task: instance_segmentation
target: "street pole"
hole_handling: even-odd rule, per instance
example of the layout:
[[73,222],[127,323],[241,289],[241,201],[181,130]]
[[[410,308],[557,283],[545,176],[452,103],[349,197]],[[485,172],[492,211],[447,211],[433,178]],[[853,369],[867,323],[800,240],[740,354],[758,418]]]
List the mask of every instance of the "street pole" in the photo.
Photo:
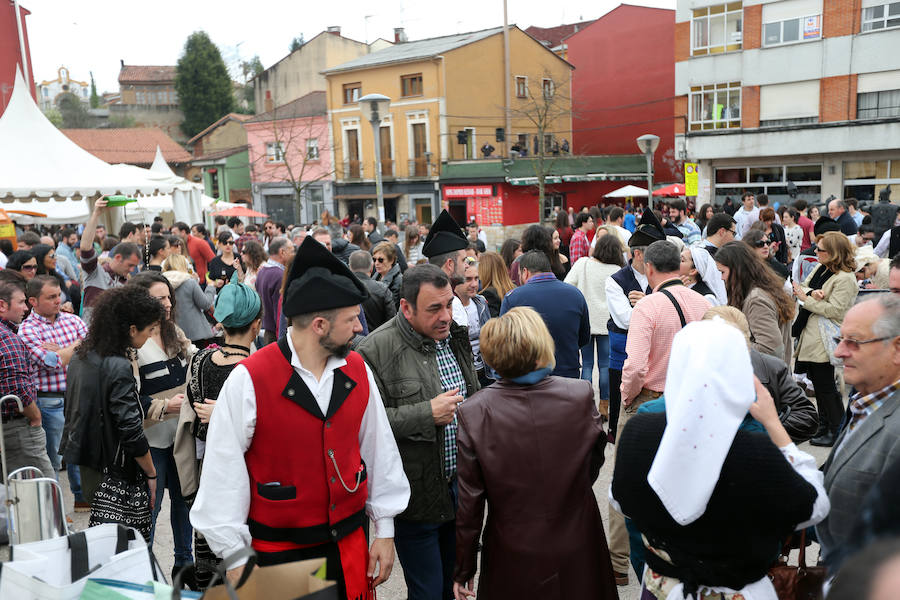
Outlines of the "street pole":
[[646,152],[647,166],[648,194],[648,207],[651,211],[653,208],[653,195],[652,197],[653,178],[652,163],[653,153],[650,151]]
[[503,152],[504,156],[509,157],[510,136],[512,135],[511,126],[511,73],[510,62],[509,31],[507,5],[507,0],[503,0],[503,8],[504,30],[503,36],[504,50],[504,84],[505,102],[504,111],[505,115],[504,126],[505,126],[504,147]]
[[379,222],[383,224],[385,217],[385,211],[383,194],[382,179],[380,140],[380,128],[381,118],[376,119],[374,117],[370,122],[373,129],[375,164],[375,175],[377,204],[376,207]]

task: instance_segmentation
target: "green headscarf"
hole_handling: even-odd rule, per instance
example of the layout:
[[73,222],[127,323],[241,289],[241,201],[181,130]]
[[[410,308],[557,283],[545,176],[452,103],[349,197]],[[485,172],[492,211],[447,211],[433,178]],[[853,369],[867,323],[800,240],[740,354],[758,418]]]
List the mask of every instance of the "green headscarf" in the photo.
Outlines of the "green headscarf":
[[257,292],[251,287],[238,281],[237,271],[235,271],[230,283],[224,286],[218,294],[215,305],[214,318],[225,327],[232,328],[245,327],[256,318],[260,311],[261,301]]

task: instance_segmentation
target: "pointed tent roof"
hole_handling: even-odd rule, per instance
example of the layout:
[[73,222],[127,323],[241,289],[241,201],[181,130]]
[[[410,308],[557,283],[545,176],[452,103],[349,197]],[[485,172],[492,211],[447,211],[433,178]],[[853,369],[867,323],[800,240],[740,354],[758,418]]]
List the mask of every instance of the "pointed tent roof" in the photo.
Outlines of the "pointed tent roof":
[[0,118],[0,166],[0,203],[38,198],[94,197],[105,194],[146,195],[171,192],[174,187],[164,176],[158,178],[117,169],[81,148],[62,133],[43,115],[29,93],[21,74],[17,71],[14,90],[6,110]]
[[160,146],[157,144],[156,150],[156,154],[149,170],[169,177],[177,177],[168,164],[163,156]]
[[633,185],[627,185],[617,189],[605,195],[604,197],[609,198],[643,197],[647,197],[647,190]]

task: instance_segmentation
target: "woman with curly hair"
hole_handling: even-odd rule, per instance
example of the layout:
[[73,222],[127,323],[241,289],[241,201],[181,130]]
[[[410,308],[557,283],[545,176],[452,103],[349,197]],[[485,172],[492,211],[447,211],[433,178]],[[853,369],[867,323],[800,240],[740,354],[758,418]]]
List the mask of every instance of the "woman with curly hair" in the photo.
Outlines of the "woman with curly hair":
[[143,427],[145,412],[140,402],[130,358],[146,343],[165,316],[161,303],[150,295],[147,290],[136,285],[107,290],[101,294],[92,312],[89,330],[69,364],[67,375],[66,423],[61,448],[64,461],[80,467],[84,496],[91,504],[90,525],[111,522],[137,528],[149,542],[157,475]]
[[[164,490],[168,489],[171,506],[170,515],[175,546],[173,574],[194,563],[191,549],[192,531],[189,518],[189,509],[182,495],[174,457],[174,444],[178,418],[185,395],[189,360],[197,349],[175,323],[176,306],[174,289],[168,279],[161,273],[145,272],[132,277],[126,285],[143,288],[164,307],[164,317],[147,342],[137,352],[134,365],[140,400],[145,413],[145,431],[154,465],[159,477],[154,506],[150,540],[154,538],[156,521],[161,505]],[[190,585],[191,577],[184,579]]]
[[504,240],[500,250],[500,254],[503,259],[507,269],[509,270],[512,264],[523,252],[521,248],[521,242],[517,239],[511,239]]
[[248,240],[244,242],[241,253],[241,258],[245,266],[244,270],[245,274],[243,282],[255,289],[255,285],[257,274],[262,265],[266,263],[268,257],[261,243],[253,240]]

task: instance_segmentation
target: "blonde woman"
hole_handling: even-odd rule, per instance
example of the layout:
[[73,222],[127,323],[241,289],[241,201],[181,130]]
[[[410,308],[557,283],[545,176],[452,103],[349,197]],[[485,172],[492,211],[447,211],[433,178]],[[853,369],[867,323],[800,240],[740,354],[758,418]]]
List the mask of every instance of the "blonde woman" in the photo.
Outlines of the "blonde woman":
[[501,255],[495,252],[486,252],[481,255],[478,267],[478,274],[481,285],[481,295],[487,300],[491,318],[499,317],[503,297],[515,287],[509,277],[508,269]]
[[187,258],[180,254],[172,254],[163,262],[163,275],[170,283],[174,290],[174,296],[179,308],[175,316],[176,323],[183,331],[186,337],[199,348],[205,348],[211,341],[215,334],[204,313],[214,304],[215,294],[214,286],[207,286],[206,291],[201,288],[197,280],[197,276],[191,272]]
[[[500,317],[488,321],[481,330],[483,360],[499,374],[501,379],[470,397],[459,409],[458,468],[459,503],[456,518],[457,553],[453,578],[455,599],[473,594],[479,541],[484,530],[478,597],[527,598],[550,595],[561,598],[617,598],[617,592],[600,513],[591,487],[602,465],[606,437],[589,382],[549,375],[554,365],[554,343],[539,313],[528,307],[515,307]],[[488,502],[489,520],[483,519]],[[541,493],[522,493],[539,489]]]

